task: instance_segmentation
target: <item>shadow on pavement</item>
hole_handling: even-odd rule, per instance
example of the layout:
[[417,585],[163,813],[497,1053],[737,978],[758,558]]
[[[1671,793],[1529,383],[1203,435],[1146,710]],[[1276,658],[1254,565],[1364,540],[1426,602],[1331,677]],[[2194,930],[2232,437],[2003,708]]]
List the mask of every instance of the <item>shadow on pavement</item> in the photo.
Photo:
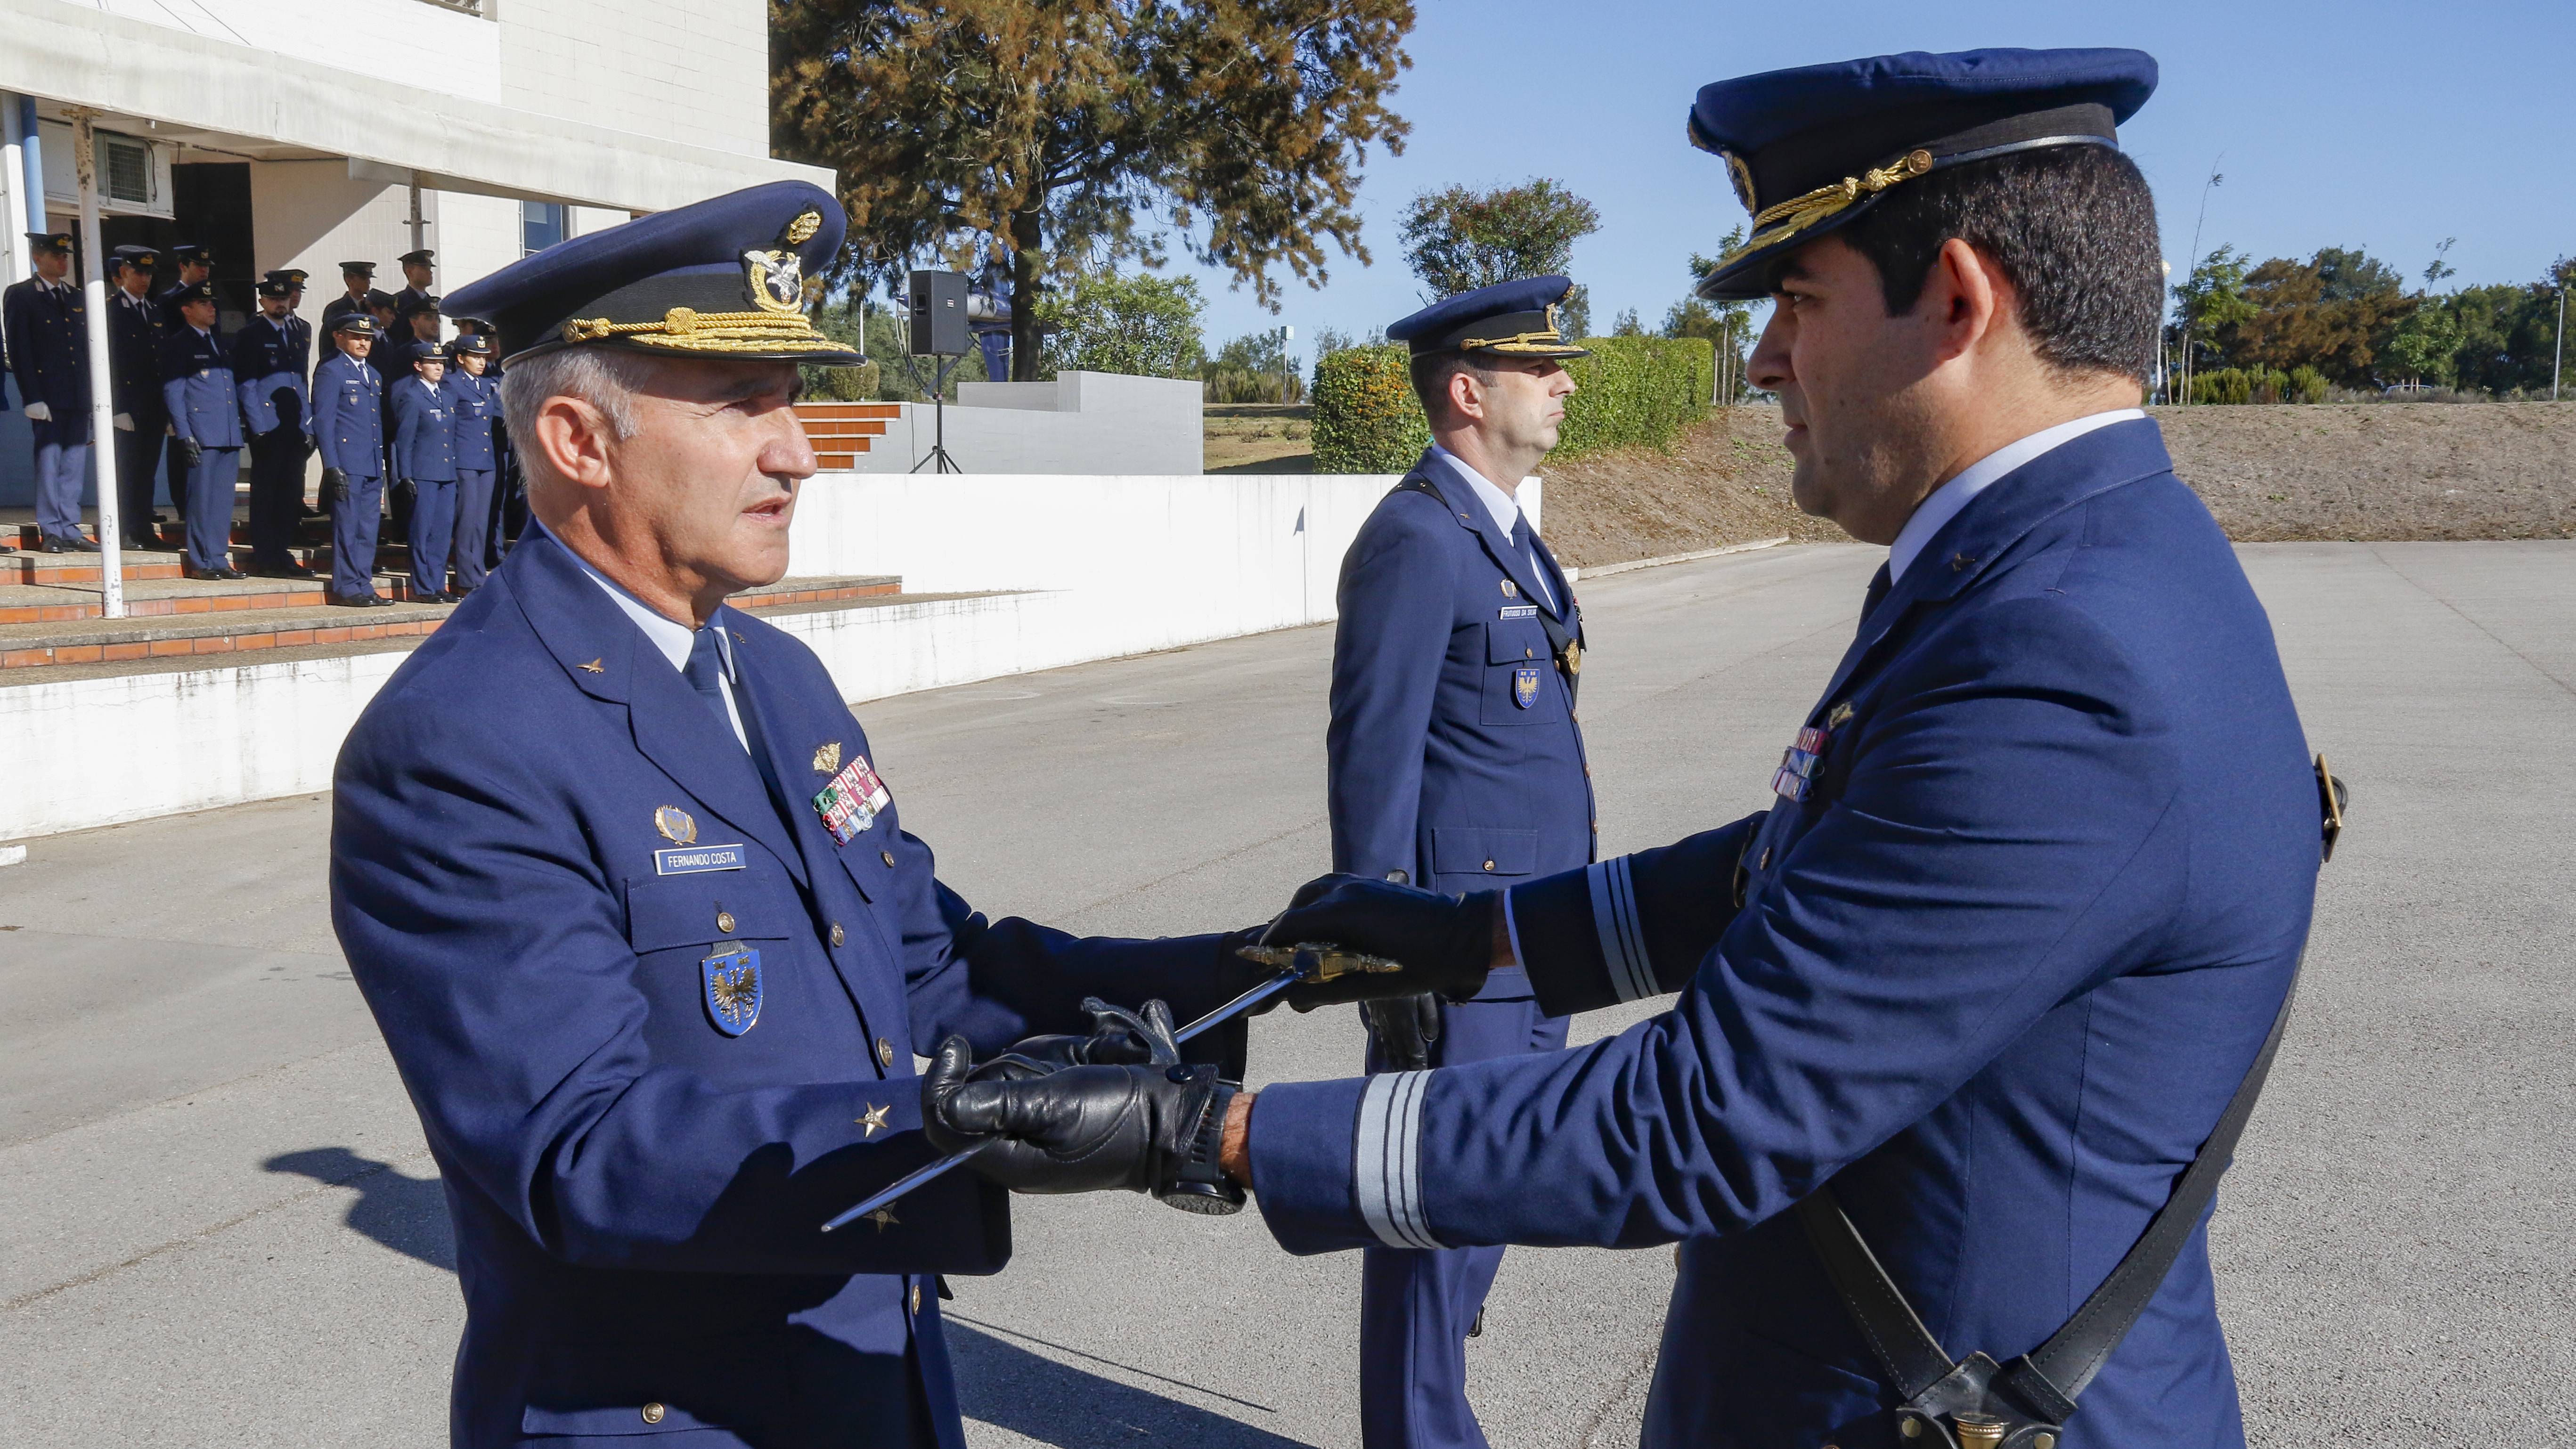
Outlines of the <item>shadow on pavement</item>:
[[436,1178],[414,1179],[394,1169],[393,1165],[367,1158],[346,1147],[324,1147],[285,1153],[269,1159],[262,1165],[271,1172],[301,1174],[324,1184],[354,1188],[360,1195],[345,1217],[347,1227],[393,1250],[444,1271],[453,1272],[456,1265],[451,1226],[441,1184]]
[[[1302,1442],[1032,1353],[992,1332],[982,1331],[952,1313],[944,1315],[943,1327],[964,1415],[1059,1449],[1128,1449],[1142,1437],[1190,1445],[1194,1449],[1310,1449]],[[1201,1388],[1206,1393],[1267,1412],[1266,1407]]]

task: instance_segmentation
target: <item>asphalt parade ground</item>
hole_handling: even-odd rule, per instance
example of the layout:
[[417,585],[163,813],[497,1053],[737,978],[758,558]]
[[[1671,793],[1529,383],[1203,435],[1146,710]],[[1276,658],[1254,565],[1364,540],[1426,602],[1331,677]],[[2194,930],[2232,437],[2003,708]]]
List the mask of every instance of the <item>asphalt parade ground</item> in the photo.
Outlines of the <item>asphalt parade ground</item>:
[[[2576,1020],[2568,963],[2576,847],[2576,543],[2248,546],[2243,555],[2273,617],[2310,738],[2353,783],[2353,824],[2324,879],[2305,981],[2280,1063],[2224,1191],[2214,1233],[2223,1307],[2256,1444],[2550,1442],[2576,1392],[2576,1244],[2569,1231]],[[332,938],[323,891],[328,799],[305,797],[34,841],[28,862],[0,874],[0,1443],[35,1447],[443,1445],[448,1370],[462,1316],[443,1204],[418,1127]],[[1315,627],[862,705],[881,768],[951,883],[980,908],[1090,932],[1147,934],[1250,924],[1327,863],[1322,742],[1331,630]],[[1211,1221],[1124,1196],[1019,1203],[1016,1260],[1000,1279],[960,1280],[948,1313],[973,1445],[1238,1449],[1356,1444],[1356,1255],[1290,1259],[1251,1214]],[[1591,633],[1583,699],[1607,853],[1656,844],[1762,806],[1770,769],[1849,638],[1875,548],[1791,547],[1611,576],[1581,587]],[[1470,1354],[1474,1398],[1497,1446],[1631,1445],[1672,1268],[1664,1251],[1514,1250]],[[1254,1081],[1349,1074],[1361,1055],[1354,1013],[1266,1016],[1254,1031]],[[1645,1005],[1578,1020],[1578,1042],[1642,1018]]]

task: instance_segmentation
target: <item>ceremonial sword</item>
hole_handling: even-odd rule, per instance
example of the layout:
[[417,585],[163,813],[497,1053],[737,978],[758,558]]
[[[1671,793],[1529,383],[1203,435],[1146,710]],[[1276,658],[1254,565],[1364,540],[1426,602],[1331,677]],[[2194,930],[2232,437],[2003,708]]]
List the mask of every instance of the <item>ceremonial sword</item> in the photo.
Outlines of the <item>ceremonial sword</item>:
[[[1238,948],[1238,956],[1276,969],[1278,974],[1182,1027],[1172,1034],[1174,1044],[1184,1043],[1271,1000],[1302,981],[1323,982],[1354,972],[1383,973],[1403,969],[1395,960],[1345,950],[1332,944],[1302,943],[1293,947],[1252,945]],[[939,1158],[911,1172],[821,1226],[826,1234],[882,1209],[909,1192],[937,1178],[972,1157],[987,1144],[980,1143]]]

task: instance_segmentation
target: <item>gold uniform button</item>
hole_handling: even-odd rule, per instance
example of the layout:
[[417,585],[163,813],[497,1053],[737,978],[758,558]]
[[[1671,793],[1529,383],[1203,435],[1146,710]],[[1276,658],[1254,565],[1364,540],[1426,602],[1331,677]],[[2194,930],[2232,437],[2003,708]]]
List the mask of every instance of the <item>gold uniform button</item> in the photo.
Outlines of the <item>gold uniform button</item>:
[[1483,869],[1487,872],[1492,872],[1495,868],[1495,861],[1491,859],[1486,859],[1483,864]]
[[893,1059],[893,1050],[889,1041],[883,1038],[879,1038],[876,1044],[876,1049],[881,1065],[890,1066]]
[[716,923],[720,932],[731,933],[735,930],[736,920],[730,913],[720,910],[716,918]]
[[836,948],[840,947],[844,944],[846,935],[844,928],[841,923],[834,922],[831,927],[829,935],[830,945]]
[[641,1407],[640,1414],[643,1421],[648,1424],[659,1424],[666,1417],[666,1408],[661,1402],[649,1402]]
[[886,867],[891,868],[895,866],[895,859],[890,851],[880,851],[881,859]]
[[909,1290],[909,1305],[911,1313],[918,1314],[921,1304],[921,1291],[919,1285],[915,1284]]

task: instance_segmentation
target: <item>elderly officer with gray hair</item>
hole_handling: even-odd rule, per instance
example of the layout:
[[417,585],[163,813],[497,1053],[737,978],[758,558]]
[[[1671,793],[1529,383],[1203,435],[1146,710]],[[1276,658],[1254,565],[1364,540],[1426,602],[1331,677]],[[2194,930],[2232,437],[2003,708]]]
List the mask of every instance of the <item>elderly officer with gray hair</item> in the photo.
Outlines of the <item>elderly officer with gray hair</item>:
[[[1148,941],[1079,938],[1020,919],[988,920],[943,885],[832,677],[796,637],[725,605],[727,595],[782,576],[798,491],[818,465],[793,411],[801,364],[851,365],[859,355],[810,327],[801,280],[838,251],[844,213],[825,190],[781,181],[565,241],[458,292],[455,305],[498,323],[510,431],[523,451],[537,528],[377,694],[346,742],[335,777],[331,888],[337,933],[407,1085],[446,1186],[467,1313],[451,1406],[457,1446],[629,1442],[631,1434],[680,1434],[690,1445],[963,1447],[962,1428],[941,1333],[936,1274],[997,1272],[1010,1254],[1007,1197],[959,1173],[835,1235],[823,1221],[930,1159],[912,1079],[915,1048],[955,1033],[990,1051],[1037,1031],[1017,1067],[1145,1058],[1157,1024],[1084,1003],[1158,997],[1195,1016],[1263,977],[1233,952],[1251,933]],[[1220,1068],[1205,1061],[1177,1072],[1213,1107]],[[1240,1032],[1190,1044],[1239,1055]]]

